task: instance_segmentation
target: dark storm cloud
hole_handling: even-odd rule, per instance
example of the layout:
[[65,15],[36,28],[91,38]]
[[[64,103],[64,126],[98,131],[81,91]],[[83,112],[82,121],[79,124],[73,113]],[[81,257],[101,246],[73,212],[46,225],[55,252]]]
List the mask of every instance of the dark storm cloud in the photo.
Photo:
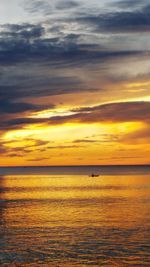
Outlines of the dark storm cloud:
[[[74,93],[86,91],[95,91],[100,89],[92,87],[81,80],[80,76],[71,76],[63,75],[63,71],[66,68],[75,68],[73,67],[83,68],[95,66],[95,64],[104,64],[113,60],[119,60],[124,58],[137,57],[143,55],[143,52],[137,51],[132,51],[124,50],[126,51],[102,50],[100,46],[95,44],[83,43],[82,44],[78,42],[79,34],[67,34],[62,37],[52,38],[43,37],[43,32],[45,32],[42,25],[22,24],[7,24],[3,26],[3,30],[0,34],[0,50],[1,72],[0,90],[1,108],[1,112],[9,113],[12,108],[12,113],[17,113],[29,110],[32,111],[40,110],[39,106],[32,105],[19,100],[26,97],[31,98]],[[54,75],[50,73],[51,68],[55,71]],[[32,35],[32,41],[28,40],[27,35],[31,37]],[[5,67],[7,67],[7,71],[4,72]],[[34,73],[35,65],[37,69]],[[24,33],[29,31],[29,34]],[[60,76],[60,69],[62,74]],[[16,36],[20,36],[17,39]]]
[[[30,75],[27,77],[19,77],[16,72],[16,81],[12,82],[11,79],[11,75],[9,79],[8,77],[7,85],[1,83],[0,81],[0,99],[15,99],[13,100],[19,99],[25,97],[32,97],[49,96],[61,94],[68,94],[73,92],[77,92],[81,91],[81,88],[84,89],[84,86],[80,80],[74,77],[58,77],[60,76],[52,77],[48,77],[48,75],[44,78],[44,73],[42,78],[40,75],[36,77],[34,75],[30,77]],[[90,91],[90,87],[85,90]],[[50,108],[51,106],[53,104],[50,104]]]
[[1,25],[2,32],[1,30],[0,35],[2,37],[3,37],[22,39],[27,40],[32,39],[39,38],[44,35],[44,31],[45,31],[44,27],[40,25],[36,25],[24,23],[22,24],[9,24]]
[[[102,50],[100,46],[95,44],[84,43],[82,44],[77,41],[78,35],[70,34],[67,35],[62,38],[36,38],[35,36],[37,33],[34,27],[34,33],[32,32],[24,31],[20,33],[16,32],[9,32],[9,36],[3,36],[7,34],[4,32],[0,33],[0,60],[2,65],[13,65],[19,63],[29,63],[36,62],[42,64],[46,64],[50,66],[56,67],[60,66],[63,68],[67,66],[78,66],[80,67],[89,64],[89,59],[91,64],[102,63],[106,60],[110,60],[112,59],[132,56],[140,54],[140,51],[130,51],[126,50],[122,51],[106,50]],[[38,29],[42,29],[39,31],[43,31],[43,26],[38,26]],[[28,38],[30,35],[33,38],[32,43]],[[18,38],[15,37],[18,36]]]
[[[53,106],[52,104],[47,106],[34,105],[29,103],[21,102],[11,102],[11,101],[7,99],[1,98],[0,101],[0,112],[1,116],[3,114],[21,113],[29,111],[31,112],[36,111],[40,111],[47,108],[54,108],[54,104]],[[0,95],[1,97],[1,93]]]
[[33,28],[34,27],[36,26],[33,24],[28,23],[16,24],[11,24],[7,23],[9,24],[3,24],[2,23],[1,28],[4,29],[4,32],[7,31],[11,32],[9,33],[14,32],[19,32],[25,30],[29,30]]
[[98,15],[89,14],[89,15],[82,16],[78,17],[77,21],[86,25],[90,25],[94,27],[96,31],[100,32],[119,33],[141,32],[149,32],[150,30],[150,5],[148,5],[141,8],[142,9],[127,11],[116,11]]
[[[4,133],[5,131],[9,130],[13,130],[21,128],[29,123],[30,125],[32,121],[33,125],[35,122],[30,118],[26,118],[27,115],[33,113],[33,112],[37,112],[48,109],[53,109],[55,106],[53,104],[45,105],[32,104],[24,102],[14,102],[17,98],[14,94],[11,100],[10,95],[8,99],[1,97],[3,98],[0,97],[0,135]],[[3,95],[2,92],[1,91],[0,96],[4,96]]]

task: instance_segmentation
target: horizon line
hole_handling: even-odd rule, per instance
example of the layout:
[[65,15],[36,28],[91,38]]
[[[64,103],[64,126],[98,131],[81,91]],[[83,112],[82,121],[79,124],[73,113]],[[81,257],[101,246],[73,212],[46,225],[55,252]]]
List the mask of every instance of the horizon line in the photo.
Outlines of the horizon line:
[[150,168],[150,164],[110,164],[96,165],[98,164],[94,165],[93,164],[91,165],[38,165],[40,166],[34,165],[23,165],[7,166],[0,166],[0,168],[26,168],[37,167],[37,168],[41,167],[45,168],[43,167],[116,167],[114,166],[118,167],[118,166],[122,167],[126,167],[139,166],[139,167],[142,166],[140,167],[145,166],[149,166]]

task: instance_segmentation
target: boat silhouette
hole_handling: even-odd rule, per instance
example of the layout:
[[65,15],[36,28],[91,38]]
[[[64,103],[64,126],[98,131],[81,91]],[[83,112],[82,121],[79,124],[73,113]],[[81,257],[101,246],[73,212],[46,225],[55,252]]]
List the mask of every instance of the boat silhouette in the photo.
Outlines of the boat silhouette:
[[99,177],[99,174],[95,174],[93,173],[89,176],[92,177]]

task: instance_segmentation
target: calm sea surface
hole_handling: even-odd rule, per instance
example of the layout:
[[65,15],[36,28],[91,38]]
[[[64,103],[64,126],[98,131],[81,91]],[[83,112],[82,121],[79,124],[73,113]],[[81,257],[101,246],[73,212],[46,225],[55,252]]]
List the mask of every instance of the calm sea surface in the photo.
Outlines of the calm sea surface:
[[[38,267],[42,266],[49,267],[96,267],[100,266],[109,267],[150,267],[150,261],[150,167],[87,167],[67,167],[33,168],[0,168],[0,228],[1,232],[0,247],[0,266],[16,266],[22,267],[27,266]],[[92,172],[101,174],[99,177],[88,177]]]

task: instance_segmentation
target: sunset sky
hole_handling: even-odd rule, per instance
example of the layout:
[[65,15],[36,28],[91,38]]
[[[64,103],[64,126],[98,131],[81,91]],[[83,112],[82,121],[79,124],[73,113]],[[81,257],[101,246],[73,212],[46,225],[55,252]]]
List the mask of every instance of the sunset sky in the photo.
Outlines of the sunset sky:
[[150,4],[149,0],[79,0],[0,0],[0,166],[79,165],[130,164],[150,164]]

